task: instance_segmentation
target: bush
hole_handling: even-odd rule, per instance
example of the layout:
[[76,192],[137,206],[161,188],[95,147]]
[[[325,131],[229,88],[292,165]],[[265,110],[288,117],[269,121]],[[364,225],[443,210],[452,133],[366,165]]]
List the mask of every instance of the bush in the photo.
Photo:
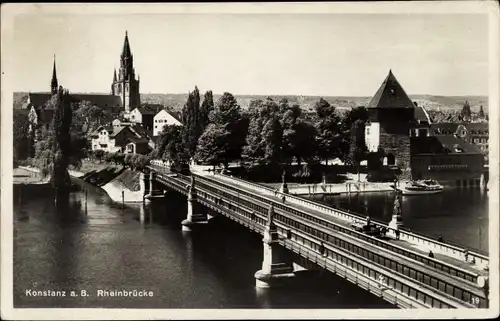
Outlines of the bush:
[[116,153],[108,153],[104,155],[104,160],[109,163],[113,162],[114,158],[114,154]]
[[142,170],[146,168],[150,163],[151,158],[150,156],[142,155],[137,155],[137,157],[135,159],[135,168],[139,170]]
[[125,155],[122,153],[114,153],[113,157],[113,161],[117,164],[122,165],[124,165],[124,161]]
[[95,159],[100,161],[103,160],[105,153],[103,150],[94,150],[92,154]]

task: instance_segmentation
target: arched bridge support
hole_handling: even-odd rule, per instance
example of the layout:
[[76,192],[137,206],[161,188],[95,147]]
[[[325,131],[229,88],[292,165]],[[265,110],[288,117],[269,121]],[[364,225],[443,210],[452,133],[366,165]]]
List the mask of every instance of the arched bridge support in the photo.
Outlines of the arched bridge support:
[[194,182],[194,178],[192,175],[191,180],[191,184],[188,189],[187,208],[187,218],[182,221],[182,231],[191,231],[193,228],[193,226],[202,223],[207,223],[207,215],[205,211],[202,211],[201,205],[196,201],[197,196],[195,187]]
[[268,213],[268,221],[264,231],[263,244],[263,258],[262,269],[255,273],[256,283],[256,287],[261,288],[269,288],[280,284],[283,279],[294,277],[294,265],[290,258],[279,243],[277,227],[273,222],[274,209],[272,203]]

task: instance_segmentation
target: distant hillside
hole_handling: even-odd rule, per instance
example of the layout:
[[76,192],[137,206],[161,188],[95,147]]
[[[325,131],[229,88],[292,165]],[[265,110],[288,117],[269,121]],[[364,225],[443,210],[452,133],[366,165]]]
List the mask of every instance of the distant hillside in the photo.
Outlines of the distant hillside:
[[[461,109],[465,101],[469,101],[473,112],[478,112],[481,104],[487,113],[488,104],[488,96],[444,96],[422,95],[410,95],[410,98],[414,101],[430,110],[457,110]],[[316,102],[322,97],[330,103],[340,109],[347,109],[359,106],[366,106],[372,97],[333,96],[310,96],[288,95],[284,96],[278,95],[271,95],[270,97],[275,100],[279,100],[285,96],[291,104],[298,104],[305,110],[312,110]],[[141,101],[151,103],[157,103],[173,107],[175,109],[181,109],[187,99],[187,94],[141,94]],[[242,108],[246,109],[251,101],[255,99],[265,99],[269,96],[261,95],[234,95]],[[214,94],[215,101],[222,95]]]
[[[445,96],[423,95],[410,95],[411,99],[430,110],[460,110],[467,99],[473,112],[478,112],[481,104],[487,114],[488,109],[488,96]],[[187,94],[171,94],[147,93],[141,95],[141,102],[169,106],[176,110],[180,110],[187,99]],[[333,105],[340,109],[347,109],[368,104],[371,97],[328,96],[323,96],[323,98]],[[270,97],[277,101],[284,97],[288,99],[291,104],[298,104],[305,110],[313,110],[315,104],[322,96],[280,95],[271,95]],[[247,109],[251,100],[258,99],[265,99],[269,96],[261,95],[235,95],[238,102],[243,109]],[[18,109],[21,108],[23,103],[27,101],[27,92],[14,92],[14,108]],[[222,96],[219,94],[214,94],[214,100],[216,101]]]

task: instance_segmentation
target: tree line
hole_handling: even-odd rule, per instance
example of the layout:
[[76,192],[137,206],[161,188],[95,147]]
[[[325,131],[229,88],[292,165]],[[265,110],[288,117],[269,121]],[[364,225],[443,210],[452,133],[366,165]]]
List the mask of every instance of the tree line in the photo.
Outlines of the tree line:
[[197,87],[190,93],[182,110],[182,126],[165,126],[156,143],[156,148],[148,155],[129,155],[121,153],[106,153],[102,151],[91,151],[88,140],[88,134],[99,126],[110,123],[114,116],[105,109],[93,105],[89,102],[72,102],[68,91],[62,88],[46,103],[46,109],[54,109],[54,115],[50,127],[40,126],[32,129],[27,121],[15,120],[14,125],[15,146],[14,155],[17,160],[28,158],[28,163],[41,169],[45,175],[53,175],[59,168],[62,176],[69,165],[78,166],[84,158],[90,157],[96,160],[119,164],[136,169],[143,169],[152,158],[159,158],[176,163],[187,162],[191,159],[199,163],[217,166],[221,165],[227,168],[231,162],[240,162],[248,168],[268,168],[274,166],[278,167],[296,162],[299,166],[304,162],[310,165],[323,161],[327,164],[329,159],[339,158],[348,164],[355,165],[366,158],[366,148],[364,140],[364,126],[367,116],[365,108],[355,108],[344,114],[340,113],[324,99],[320,99],[315,105],[314,115],[306,115],[298,104],[290,104],[286,98],[276,101],[270,98],[251,101],[248,110],[243,110],[231,93],[225,92],[215,104],[212,91],[206,91],[202,100]]
[[368,112],[363,107],[355,108],[341,115],[335,108],[322,98],[315,104],[313,117],[307,117],[298,104],[290,104],[286,98],[276,101],[271,98],[254,100],[250,102],[248,110],[242,110],[236,99],[231,93],[225,92],[215,104],[211,90],[206,92],[201,103],[199,90],[196,86],[189,94],[182,111],[182,126],[165,125],[152,156],[173,162],[186,162],[190,159],[202,164],[227,167],[232,162],[240,162],[248,168],[277,166],[306,163],[313,164],[323,161],[328,165],[328,160],[338,158],[350,165],[357,165],[366,158],[367,151],[364,136],[364,128]]

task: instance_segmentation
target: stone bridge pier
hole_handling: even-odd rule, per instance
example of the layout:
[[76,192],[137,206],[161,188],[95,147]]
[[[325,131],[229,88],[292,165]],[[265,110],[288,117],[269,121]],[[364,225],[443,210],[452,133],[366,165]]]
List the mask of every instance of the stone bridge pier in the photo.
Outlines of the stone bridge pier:
[[153,199],[157,198],[161,198],[165,195],[165,191],[161,188],[161,184],[156,181],[156,174],[153,170],[148,173],[141,173],[140,178],[140,190],[143,196],[143,200],[146,204],[150,203]]
[[191,176],[191,184],[188,188],[187,207],[187,218],[182,221],[182,231],[191,231],[195,225],[200,224],[207,223],[208,219],[206,211],[204,211],[202,207],[196,200],[197,197],[195,185],[195,180],[193,176]]
[[255,273],[256,283],[256,287],[261,288],[267,288],[278,285],[282,281],[287,278],[294,277],[294,265],[292,260],[279,243],[279,237],[277,228],[273,221],[274,211],[273,205],[271,203],[268,213],[268,220],[265,228],[263,240],[263,256],[262,269]]
[[144,203],[150,201],[146,199],[146,196],[150,194],[151,187],[152,183],[150,180],[150,174],[149,174],[142,172],[140,174],[140,191],[142,195]]

